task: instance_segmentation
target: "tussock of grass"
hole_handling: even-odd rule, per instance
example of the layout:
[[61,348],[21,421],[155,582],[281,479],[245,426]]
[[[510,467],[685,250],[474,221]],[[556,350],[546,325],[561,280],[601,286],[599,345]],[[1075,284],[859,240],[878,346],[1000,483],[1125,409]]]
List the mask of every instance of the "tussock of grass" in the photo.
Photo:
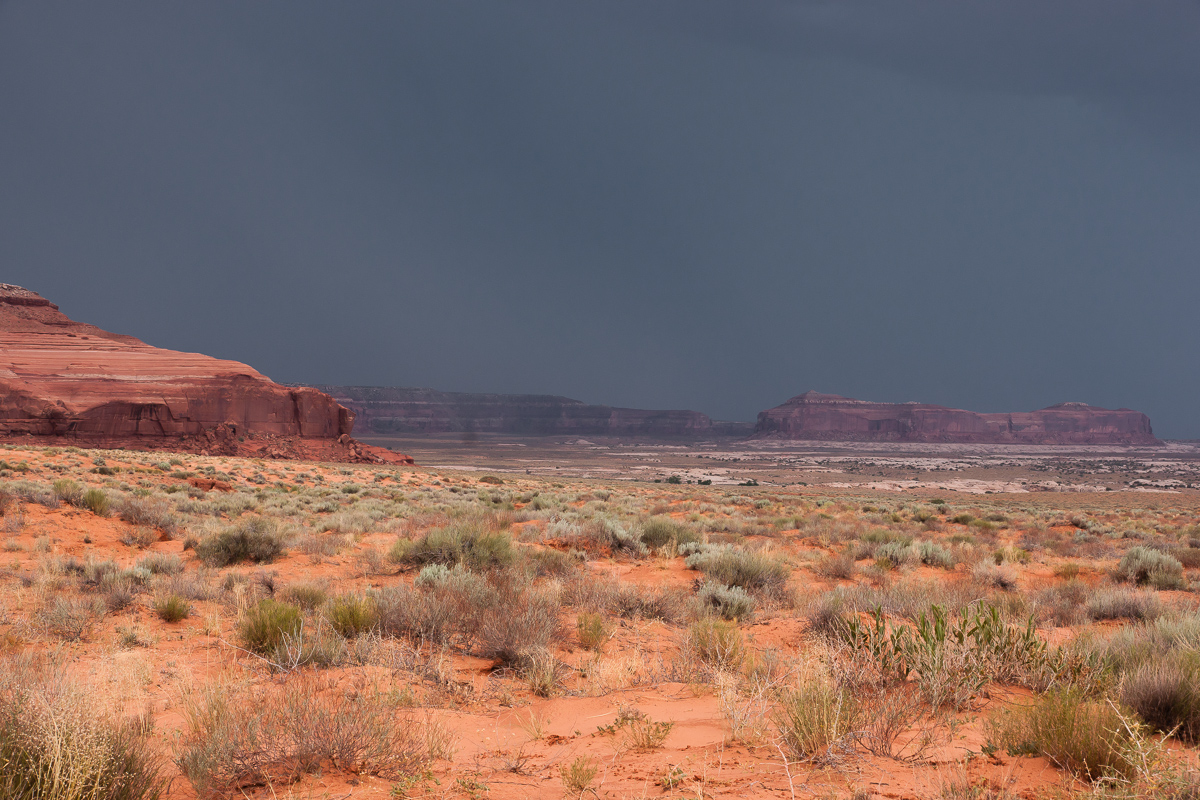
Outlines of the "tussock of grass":
[[471,569],[482,570],[508,567],[514,562],[516,555],[509,533],[501,531],[488,531],[475,521],[461,521],[429,531],[417,540],[398,539],[387,555],[392,562],[410,565],[440,564],[447,566],[461,565]]
[[275,521],[269,518],[255,517],[243,521],[218,533],[205,537],[195,547],[197,557],[208,566],[222,567],[241,562],[269,563],[285,553],[285,537],[279,530]]

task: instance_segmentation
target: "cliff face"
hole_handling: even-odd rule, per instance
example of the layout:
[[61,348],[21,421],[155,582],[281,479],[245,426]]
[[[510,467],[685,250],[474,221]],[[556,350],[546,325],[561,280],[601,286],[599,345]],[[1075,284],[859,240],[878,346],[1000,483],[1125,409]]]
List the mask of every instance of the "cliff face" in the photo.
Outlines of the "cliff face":
[[984,414],[934,405],[913,403],[897,404],[875,403],[809,391],[775,408],[760,412],[754,437],[808,440],[833,440],[1058,444],[1158,444],[1146,415],[1127,409],[1109,410],[1078,403],[1064,403],[1034,412]]
[[204,449],[222,453],[365,460],[383,459],[383,454],[365,451],[349,438],[355,415],[316,389],[281,387],[245,364],[152,347],[135,338],[111,333],[70,319],[53,304],[31,291],[0,283],[0,434],[77,440],[82,445],[109,447]]
[[694,411],[629,409],[587,404],[569,398],[544,395],[513,395],[440,392],[428,389],[319,386],[355,413],[360,429],[377,433],[495,433],[519,435],[579,435],[630,436],[649,438],[691,438],[709,436],[749,435],[749,424],[712,422],[706,415]]

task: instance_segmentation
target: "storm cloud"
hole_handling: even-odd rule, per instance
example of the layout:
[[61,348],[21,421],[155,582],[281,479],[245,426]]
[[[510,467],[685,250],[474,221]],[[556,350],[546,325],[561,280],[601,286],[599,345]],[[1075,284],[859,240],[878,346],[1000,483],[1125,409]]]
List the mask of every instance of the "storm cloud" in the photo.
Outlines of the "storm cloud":
[[738,420],[809,388],[883,401],[921,400],[983,411],[1030,410],[1068,399],[1146,411],[1160,436],[1200,439],[1200,33],[1200,6],[1192,2],[1084,0],[767,2],[457,2],[68,3],[8,1],[0,9],[0,279],[40,291],[74,317],[160,345],[246,361],[279,381],[415,386],[465,391],[547,392],[625,406],[691,408]]

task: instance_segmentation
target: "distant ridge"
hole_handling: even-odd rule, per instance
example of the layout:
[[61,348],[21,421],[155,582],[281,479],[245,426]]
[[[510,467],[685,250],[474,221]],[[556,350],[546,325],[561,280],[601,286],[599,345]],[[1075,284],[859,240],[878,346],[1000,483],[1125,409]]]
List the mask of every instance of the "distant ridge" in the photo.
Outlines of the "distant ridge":
[[656,410],[634,409],[589,404],[571,398],[549,395],[520,395],[448,392],[419,388],[320,385],[312,387],[328,394],[355,414],[358,434],[492,433],[533,436],[548,435],[617,436],[668,439],[732,436],[747,437],[753,430],[753,424],[714,421],[700,412],[685,410]]
[[1128,409],[1109,410],[1077,402],[1060,403],[1037,411],[1009,413],[980,413],[923,403],[877,403],[810,391],[794,397],[777,407],[759,413],[754,438],[800,440],[994,443],[1159,445],[1160,441],[1154,437],[1149,418],[1143,413]]

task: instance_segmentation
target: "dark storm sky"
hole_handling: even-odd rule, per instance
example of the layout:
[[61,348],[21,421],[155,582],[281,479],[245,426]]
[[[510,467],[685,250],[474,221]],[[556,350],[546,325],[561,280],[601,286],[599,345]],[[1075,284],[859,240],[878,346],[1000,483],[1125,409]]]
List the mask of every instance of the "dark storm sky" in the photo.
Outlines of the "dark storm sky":
[[501,2],[74,2],[0,0],[0,279],[41,291],[74,317],[163,346],[247,361],[278,381],[418,386],[467,391],[552,392],[607,404],[698,409],[719,418],[744,419],[807,388],[878,400],[920,400],[984,411],[1027,410],[1070,399],[1146,410],[1161,437],[1200,438],[1200,11],[1196,0],[930,0]]

